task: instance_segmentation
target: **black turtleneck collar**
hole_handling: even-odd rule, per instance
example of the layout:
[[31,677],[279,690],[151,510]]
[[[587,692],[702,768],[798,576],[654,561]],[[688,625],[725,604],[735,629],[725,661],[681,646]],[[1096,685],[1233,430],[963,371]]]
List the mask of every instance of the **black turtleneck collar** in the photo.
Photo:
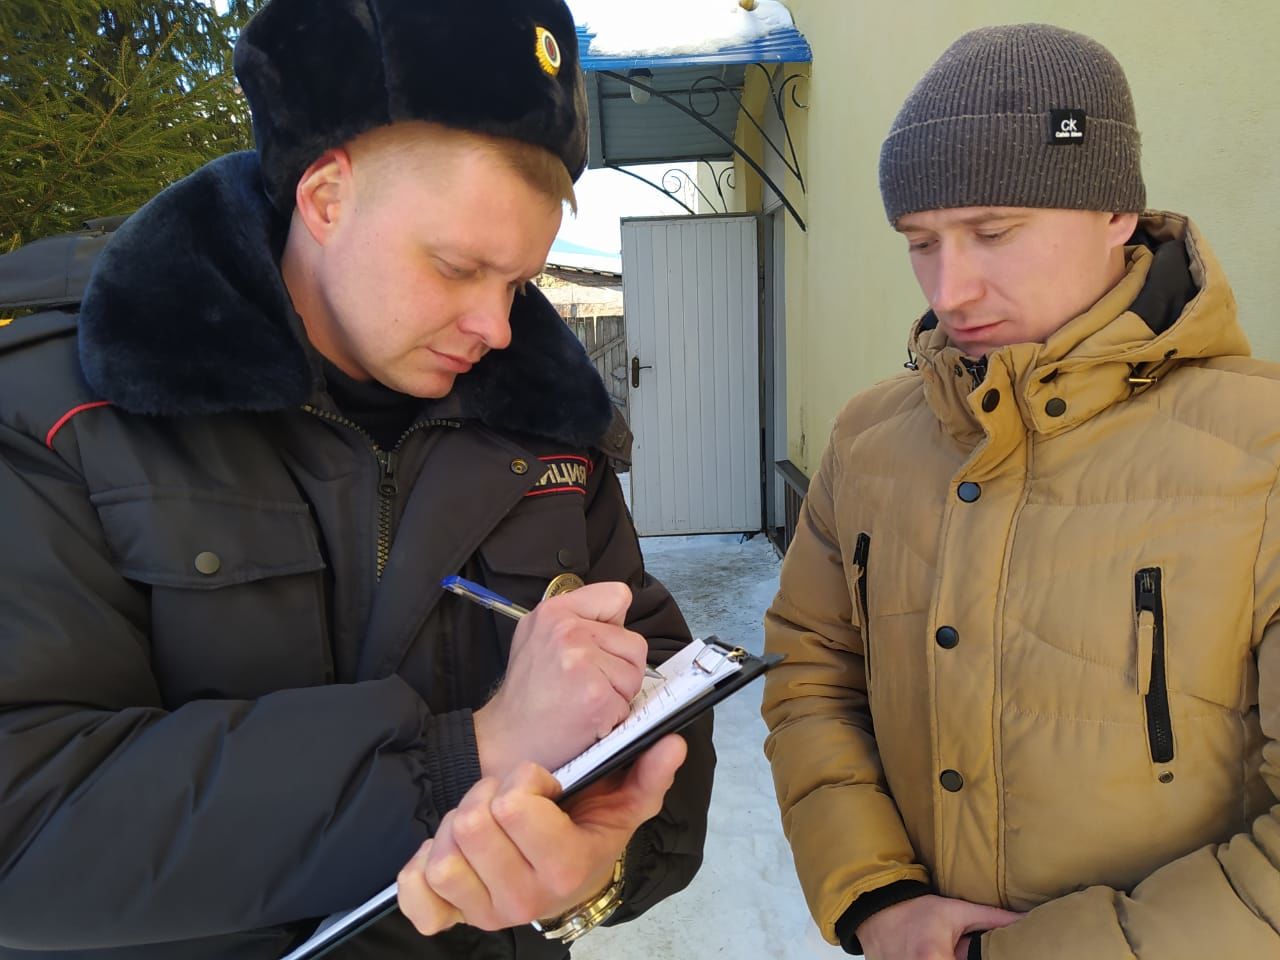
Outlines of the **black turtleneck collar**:
[[424,404],[421,399],[397,392],[375,380],[355,380],[326,359],[323,363],[323,374],[329,394],[340,412],[367,432],[383,450],[394,450],[400,438],[416,419]]

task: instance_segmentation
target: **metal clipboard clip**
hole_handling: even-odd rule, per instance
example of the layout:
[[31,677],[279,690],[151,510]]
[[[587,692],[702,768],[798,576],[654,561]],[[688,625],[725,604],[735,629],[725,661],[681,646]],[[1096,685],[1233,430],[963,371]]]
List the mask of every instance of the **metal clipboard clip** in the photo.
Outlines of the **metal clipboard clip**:
[[723,661],[727,660],[740,664],[748,655],[747,651],[740,647],[732,647],[722,642],[715,636],[709,636],[703,640],[704,647],[695,657],[692,662],[692,666],[704,674],[711,675],[715,673]]

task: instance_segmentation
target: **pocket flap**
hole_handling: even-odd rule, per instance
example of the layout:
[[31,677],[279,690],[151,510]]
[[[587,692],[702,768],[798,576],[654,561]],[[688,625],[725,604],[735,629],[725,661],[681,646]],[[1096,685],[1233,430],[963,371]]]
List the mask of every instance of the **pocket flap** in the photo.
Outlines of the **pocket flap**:
[[325,566],[312,516],[306,504],[253,500],[232,495],[185,490],[146,489],[101,493],[93,499],[121,574],[152,585],[193,589],[211,589],[268,578],[319,570]]
[[547,580],[568,570],[583,572],[587,569],[589,560],[585,531],[585,519],[582,496],[563,495],[525,501],[496,527],[479,549],[488,568],[496,573],[541,577]]

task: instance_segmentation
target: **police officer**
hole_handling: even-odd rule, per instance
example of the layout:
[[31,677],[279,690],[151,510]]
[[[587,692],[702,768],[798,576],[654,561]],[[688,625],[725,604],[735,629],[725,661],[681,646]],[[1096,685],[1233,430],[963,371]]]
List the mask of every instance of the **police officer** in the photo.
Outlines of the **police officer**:
[[[586,157],[585,102],[572,18],[561,0],[272,0],[241,33],[235,67],[252,108],[257,151],[220,158],[162,193],[122,226],[99,261],[79,314],[49,313],[14,322],[0,338],[0,858],[0,957],[278,958],[311,933],[320,917],[356,905],[399,875],[401,912],[336,951],[332,957],[564,957],[566,932],[631,917],[687,884],[700,863],[713,762],[709,720],[659,743],[632,768],[560,807],[551,771],[623,717],[645,669],[688,640],[688,631],[669,593],[647,574],[610,460],[626,460],[628,436],[584,351],[530,281],[540,271]],[[536,610],[516,626],[439,589],[442,576],[462,573]],[[571,572],[588,585],[539,604],[551,579]]]

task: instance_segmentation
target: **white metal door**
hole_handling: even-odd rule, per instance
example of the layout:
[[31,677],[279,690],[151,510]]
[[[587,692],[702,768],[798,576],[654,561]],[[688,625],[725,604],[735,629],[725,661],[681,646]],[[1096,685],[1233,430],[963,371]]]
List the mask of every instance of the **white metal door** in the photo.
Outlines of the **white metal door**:
[[761,525],[761,486],[758,329],[757,225],[750,215],[623,220],[621,233],[625,314],[631,383],[630,410],[635,441],[631,480],[633,516],[640,535],[757,531]]

